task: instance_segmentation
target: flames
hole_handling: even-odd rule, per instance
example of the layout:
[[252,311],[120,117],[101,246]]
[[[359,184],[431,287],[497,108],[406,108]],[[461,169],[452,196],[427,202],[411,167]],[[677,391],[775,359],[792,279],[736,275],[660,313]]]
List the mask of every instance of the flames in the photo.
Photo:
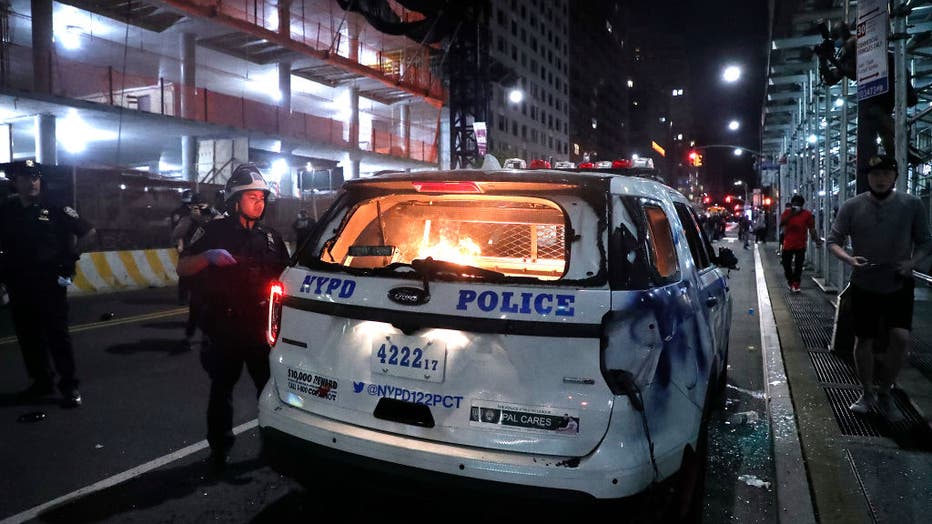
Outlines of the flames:
[[432,257],[436,260],[442,260],[464,265],[469,265],[473,266],[477,265],[477,259],[481,254],[481,249],[479,245],[471,239],[467,237],[456,239],[443,236],[436,242],[432,244],[426,241],[422,242],[417,251],[418,254],[416,258],[423,258]]

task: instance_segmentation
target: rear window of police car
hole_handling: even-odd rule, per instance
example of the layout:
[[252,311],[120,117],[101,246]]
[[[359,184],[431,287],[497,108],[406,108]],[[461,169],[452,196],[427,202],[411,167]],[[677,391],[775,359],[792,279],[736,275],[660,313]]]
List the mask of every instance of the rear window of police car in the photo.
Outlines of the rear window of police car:
[[604,196],[565,184],[532,183],[428,182],[407,181],[394,183],[353,184],[322,219],[324,223],[315,242],[309,243],[301,257],[301,262],[313,267],[321,264],[351,272],[381,272],[428,257],[497,273],[504,279],[534,279],[540,281],[594,281],[605,278],[604,249],[600,248],[605,225],[599,218],[604,211]]

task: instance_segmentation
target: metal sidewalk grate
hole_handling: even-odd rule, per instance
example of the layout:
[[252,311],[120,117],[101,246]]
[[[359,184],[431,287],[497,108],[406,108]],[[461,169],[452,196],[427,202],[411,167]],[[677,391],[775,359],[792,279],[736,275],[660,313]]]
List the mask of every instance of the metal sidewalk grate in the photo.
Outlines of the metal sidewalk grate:
[[841,430],[842,434],[852,436],[875,437],[891,437],[897,434],[902,434],[911,428],[920,426],[924,424],[924,420],[900,391],[894,391],[893,396],[895,403],[905,416],[905,420],[894,425],[886,421],[878,412],[866,417],[856,415],[847,408],[860,396],[860,388],[828,387],[823,388],[829,400],[830,405]]
[[831,332],[834,321],[834,314],[822,298],[818,297],[809,297],[807,293],[794,294],[784,290],[784,300],[798,328],[805,347],[817,349],[827,349],[831,342]]
[[908,362],[924,376],[928,379],[932,381],[932,354],[918,354],[914,352],[908,359]]
[[831,345],[831,334],[827,329],[822,326],[817,326],[798,323],[800,335],[804,343],[807,348],[826,349]]
[[834,354],[828,351],[810,351],[809,356],[819,382],[825,384],[839,384],[860,385],[854,371],[848,363]]

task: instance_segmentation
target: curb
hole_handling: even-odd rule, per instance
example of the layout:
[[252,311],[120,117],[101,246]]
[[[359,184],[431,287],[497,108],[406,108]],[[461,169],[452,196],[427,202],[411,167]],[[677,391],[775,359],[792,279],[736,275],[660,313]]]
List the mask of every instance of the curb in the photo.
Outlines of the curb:
[[782,351],[759,248],[755,247],[754,252],[764,378],[767,411],[770,422],[776,478],[776,486],[779,522],[816,523],[816,519],[793,405],[782,356]]

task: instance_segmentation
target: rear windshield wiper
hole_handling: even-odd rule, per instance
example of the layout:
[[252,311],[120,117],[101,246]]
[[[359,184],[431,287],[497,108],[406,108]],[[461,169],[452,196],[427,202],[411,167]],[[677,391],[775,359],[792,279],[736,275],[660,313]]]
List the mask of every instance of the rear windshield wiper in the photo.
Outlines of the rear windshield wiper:
[[409,265],[421,274],[430,277],[442,274],[457,276],[465,276],[478,277],[489,280],[497,281],[505,278],[505,274],[500,272],[475,266],[460,264],[443,260],[436,260],[431,257],[421,259],[413,259]]

